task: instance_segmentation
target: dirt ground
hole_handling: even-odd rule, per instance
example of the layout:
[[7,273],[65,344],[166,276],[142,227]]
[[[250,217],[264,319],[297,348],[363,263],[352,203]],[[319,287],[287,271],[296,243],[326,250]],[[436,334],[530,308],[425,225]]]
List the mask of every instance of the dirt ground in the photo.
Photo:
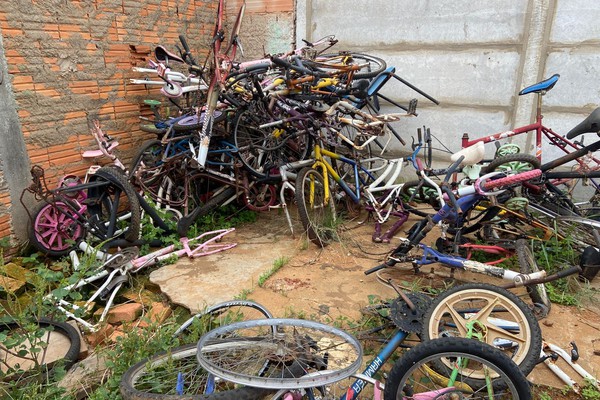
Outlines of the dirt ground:
[[[299,316],[329,322],[355,321],[361,318],[360,309],[368,304],[370,298],[390,299],[396,297],[396,292],[386,284],[385,280],[391,277],[397,285],[407,288],[413,287],[417,279],[409,265],[379,274],[365,275],[364,271],[380,263],[391,249],[398,244],[398,238],[394,239],[391,244],[373,243],[371,239],[374,225],[373,220],[361,225],[356,220],[348,223],[340,241],[321,249],[299,235],[291,242],[296,247],[289,250],[291,255],[285,265],[270,277],[262,287],[254,286],[248,298],[267,306],[276,317],[290,317]],[[600,307],[595,296],[588,296],[589,300],[581,307],[567,307],[554,304],[548,317],[540,322],[544,340],[570,351],[569,343],[575,340],[580,352],[579,364],[596,377],[600,375]],[[264,232],[265,226],[271,232],[289,237],[290,231],[281,212],[276,210],[260,215],[258,223],[242,227],[240,233],[247,230],[256,233]],[[535,383],[560,388],[566,387],[544,364],[539,364],[528,378]],[[448,268],[439,268],[434,279],[430,276],[420,277],[420,285],[444,285],[440,274],[448,276]],[[458,280],[469,282],[487,280],[480,275],[462,273],[458,272],[455,276]],[[564,363],[559,361],[558,365],[578,382],[583,383],[582,379]],[[396,235],[403,238],[415,220],[409,220]],[[435,240],[436,236],[433,231],[427,240]],[[300,233],[300,226],[296,223],[295,230]],[[523,296],[523,291],[516,291]]]

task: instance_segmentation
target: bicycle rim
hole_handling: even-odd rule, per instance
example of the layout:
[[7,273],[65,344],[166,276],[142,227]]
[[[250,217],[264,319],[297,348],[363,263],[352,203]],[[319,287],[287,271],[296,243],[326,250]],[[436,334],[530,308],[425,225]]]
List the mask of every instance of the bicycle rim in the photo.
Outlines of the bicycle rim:
[[[465,284],[451,289],[440,294],[434,301],[424,319],[422,336],[425,340],[443,337],[466,337],[470,331],[468,324],[476,320],[479,322],[471,331],[475,333],[483,332],[483,339],[486,343],[501,349],[517,364],[523,373],[528,374],[534,367],[538,359],[542,341],[540,328],[533,313],[522,300],[510,292],[495,286],[487,284]],[[480,384],[475,381],[484,379],[479,370],[474,372],[465,380],[475,385]],[[440,369],[444,366],[438,365]]]
[[310,321],[291,319],[266,319],[252,321],[240,322],[218,328],[204,335],[198,343],[198,361],[201,366],[215,375],[235,383],[264,388],[279,389],[295,389],[312,387],[330,384],[350,376],[359,369],[362,359],[362,349],[358,340],[345,332],[333,327]]

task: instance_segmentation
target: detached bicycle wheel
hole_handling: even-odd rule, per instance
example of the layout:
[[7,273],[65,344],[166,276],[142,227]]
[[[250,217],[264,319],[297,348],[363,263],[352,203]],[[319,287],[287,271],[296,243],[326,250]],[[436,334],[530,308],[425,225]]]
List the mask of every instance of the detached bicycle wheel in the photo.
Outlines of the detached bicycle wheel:
[[[384,400],[413,399],[497,399],[530,400],[531,396],[530,386],[525,376],[518,368],[514,362],[500,351],[482,342],[461,338],[441,338],[423,342],[412,348],[396,361],[385,384]],[[476,386],[465,379],[472,371],[477,371],[479,375],[489,377]],[[440,365],[444,365],[443,371],[435,368]]]
[[[49,375],[55,367],[62,365],[67,371],[78,359],[80,350],[80,337],[76,329],[67,323],[55,321],[48,318],[41,318],[37,321],[33,321],[29,324],[23,324],[13,321],[0,323],[0,334],[3,338],[0,344],[0,362],[2,366],[0,373],[0,381],[14,381],[27,378],[37,374]],[[53,348],[50,353],[42,349]],[[33,351],[32,347],[36,347],[38,351]]]
[[263,388],[280,389],[300,389],[327,385],[348,377],[357,371],[362,361],[362,349],[357,339],[342,330],[326,325],[306,320],[288,319],[266,319],[240,322],[218,328],[204,335],[198,343],[198,361],[202,367],[214,374],[235,383]]
[[296,200],[299,216],[309,240],[322,248],[336,237],[336,213],[332,195],[326,198],[324,178],[318,170],[309,167],[301,170],[296,179]]
[[209,399],[232,400],[236,399],[247,400],[261,398],[273,391],[254,388],[236,388],[233,384],[217,379],[198,365],[197,356],[197,339],[202,333],[219,326],[230,324],[234,322],[258,319],[271,318],[271,314],[263,305],[247,300],[233,300],[214,305],[186,321],[173,335],[178,336],[184,333],[196,333],[190,337],[194,342],[190,344],[176,347],[167,351],[160,352],[136,364],[126,371],[122,378],[120,386],[121,393],[126,400],[153,399]]

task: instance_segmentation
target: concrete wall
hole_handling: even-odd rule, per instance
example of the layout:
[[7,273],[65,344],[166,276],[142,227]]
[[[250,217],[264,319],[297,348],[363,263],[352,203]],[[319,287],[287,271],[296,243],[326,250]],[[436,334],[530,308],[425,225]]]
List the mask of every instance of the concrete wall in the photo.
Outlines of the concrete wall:
[[184,34],[200,60],[206,53],[216,13],[216,0],[187,0],[183,1],[161,0],[90,0],[72,1],[50,0],[16,0],[9,2],[0,0],[0,72],[4,79],[0,87],[0,238],[9,236],[23,239],[28,220],[18,199],[22,189],[29,183],[29,164],[40,164],[45,170],[49,187],[55,187],[58,178],[67,173],[82,176],[92,163],[82,159],[80,152],[97,148],[89,129],[92,120],[99,119],[104,130],[118,139],[121,158],[127,162],[136,146],[149,136],[139,130],[139,115],[151,112],[143,103],[144,98],[164,99],[156,89],[148,91],[144,86],[128,84],[130,78],[142,76],[131,71],[131,66],[146,66],[152,50],[158,43],[173,48],[179,34]]
[[[441,101],[441,106],[436,106],[397,84],[386,88],[386,93],[397,99],[406,100],[413,96],[419,98],[419,117],[404,122],[399,126],[405,138],[414,135],[416,128],[423,125],[431,127],[433,134],[451,151],[460,150],[460,138],[465,131],[475,138],[527,124],[535,114],[534,95],[516,96],[521,89],[557,73],[561,75],[559,82],[544,98],[545,125],[564,133],[579,122],[600,103],[599,57],[600,31],[600,2],[592,0],[490,0],[479,2],[464,0],[397,0],[392,2],[383,0],[297,0],[297,37],[312,40],[334,33],[340,41],[336,48],[368,52],[381,57],[397,69],[398,74]],[[515,140],[529,152],[533,152],[532,142],[523,135]],[[559,154],[549,146],[544,146],[545,160]],[[487,155],[494,154],[491,147]]]

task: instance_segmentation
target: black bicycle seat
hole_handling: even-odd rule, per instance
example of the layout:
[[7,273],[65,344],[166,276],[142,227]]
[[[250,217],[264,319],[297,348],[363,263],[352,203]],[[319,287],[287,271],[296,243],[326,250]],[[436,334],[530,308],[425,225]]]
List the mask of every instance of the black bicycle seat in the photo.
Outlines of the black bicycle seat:
[[600,107],[594,110],[589,116],[576,126],[567,133],[566,138],[571,139],[579,135],[586,133],[596,133],[600,132]]
[[527,87],[521,90],[518,94],[523,95],[531,93],[538,93],[542,91],[547,91],[552,89],[558,80],[560,76],[559,74],[554,74],[549,78],[533,85]]

